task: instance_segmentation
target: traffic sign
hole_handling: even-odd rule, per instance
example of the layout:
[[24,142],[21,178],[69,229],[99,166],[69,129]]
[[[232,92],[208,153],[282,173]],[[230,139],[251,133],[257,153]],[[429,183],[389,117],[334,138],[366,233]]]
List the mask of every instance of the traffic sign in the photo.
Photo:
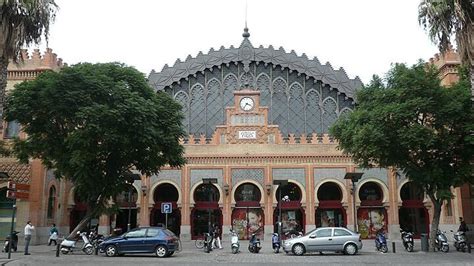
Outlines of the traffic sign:
[[172,213],[172,203],[170,202],[163,202],[161,205],[161,213],[168,214],[168,213]]
[[29,197],[29,193],[30,185],[26,184],[19,184],[12,181],[9,181],[7,184],[7,193],[6,197],[8,198],[15,199],[28,199]]

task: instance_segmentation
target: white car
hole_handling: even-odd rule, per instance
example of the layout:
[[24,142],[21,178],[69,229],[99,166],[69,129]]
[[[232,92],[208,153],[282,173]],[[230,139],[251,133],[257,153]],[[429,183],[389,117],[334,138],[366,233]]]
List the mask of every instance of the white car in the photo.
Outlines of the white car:
[[307,252],[339,251],[349,255],[355,255],[362,247],[362,242],[359,234],[342,227],[321,227],[313,230],[303,236],[298,237],[285,240],[283,243],[283,248],[286,253],[292,252],[295,255],[302,255]]

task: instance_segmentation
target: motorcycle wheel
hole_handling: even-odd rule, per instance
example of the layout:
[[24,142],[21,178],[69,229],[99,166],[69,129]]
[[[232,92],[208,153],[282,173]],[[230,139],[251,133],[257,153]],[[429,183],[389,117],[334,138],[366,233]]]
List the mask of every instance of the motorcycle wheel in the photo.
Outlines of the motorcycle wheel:
[[463,252],[467,251],[466,250],[466,247],[464,243],[463,243],[459,245],[459,249]]
[[67,255],[69,252],[69,250],[61,250],[61,253],[65,255]]
[[254,251],[252,247],[250,246],[248,246],[248,248],[249,252],[254,253]]
[[84,252],[88,255],[92,255],[94,252],[94,248],[91,246],[84,248]]
[[232,247],[232,252],[233,254],[237,254],[238,252],[238,247]]
[[409,243],[408,242],[406,249],[408,252],[413,252],[413,244]]
[[441,251],[446,253],[449,252],[449,246],[448,245],[444,245],[441,247]]
[[384,244],[381,248],[381,252],[383,253],[387,253],[388,251],[388,247],[385,245]]
[[274,248],[274,253],[279,253],[279,248]]

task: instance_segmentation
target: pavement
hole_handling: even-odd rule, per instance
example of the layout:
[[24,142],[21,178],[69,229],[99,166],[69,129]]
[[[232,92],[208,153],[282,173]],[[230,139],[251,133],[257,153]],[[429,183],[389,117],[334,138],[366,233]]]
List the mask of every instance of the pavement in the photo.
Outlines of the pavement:
[[192,265],[201,264],[212,265],[217,264],[240,265],[273,264],[296,265],[322,263],[330,265],[365,265],[369,264],[380,265],[474,265],[474,253],[467,253],[458,252],[450,245],[451,249],[449,253],[435,252],[420,252],[420,241],[415,240],[415,251],[411,253],[406,252],[402,245],[401,241],[395,241],[395,253],[393,252],[392,243],[388,242],[389,252],[384,254],[376,251],[373,240],[363,240],[363,246],[358,255],[350,256],[332,252],[327,252],[322,255],[318,253],[301,256],[295,256],[282,253],[276,254],[272,253],[270,240],[264,240],[262,251],[258,254],[249,253],[247,249],[248,241],[241,241],[241,252],[237,254],[231,254],[229,241],[223,241],[224,248],[215,250],[208,254],[194,246],[194,241],[187,241],[182,243],[182,251],[173,255],[172,257],[160,259],[152,255],[135,255],[114,257],[110,258],[103,255],[87,255],[80,250],[68,255],[59,254],[57,258],[55,247],[44,245],[30,246],[30,256],[24,255],[20,245],[18,252],[12,253],[11,259],[7,259],[7,253],[0,253],[0,265],[16,266],[37,265],[111,265],[115,266],[122,265],[156,265],[157,263],[165,265]]

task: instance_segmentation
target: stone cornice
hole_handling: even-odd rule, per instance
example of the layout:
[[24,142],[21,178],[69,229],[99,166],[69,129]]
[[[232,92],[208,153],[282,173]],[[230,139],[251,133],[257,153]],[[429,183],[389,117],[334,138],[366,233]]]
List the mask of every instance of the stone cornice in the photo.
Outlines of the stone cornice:
[[218,165],[241,164],[285,164],[287,163],[298,164],[333,163],[353,163],[351,157],[346,155],[185,155],[188,165],[193,164],[207,164]]

